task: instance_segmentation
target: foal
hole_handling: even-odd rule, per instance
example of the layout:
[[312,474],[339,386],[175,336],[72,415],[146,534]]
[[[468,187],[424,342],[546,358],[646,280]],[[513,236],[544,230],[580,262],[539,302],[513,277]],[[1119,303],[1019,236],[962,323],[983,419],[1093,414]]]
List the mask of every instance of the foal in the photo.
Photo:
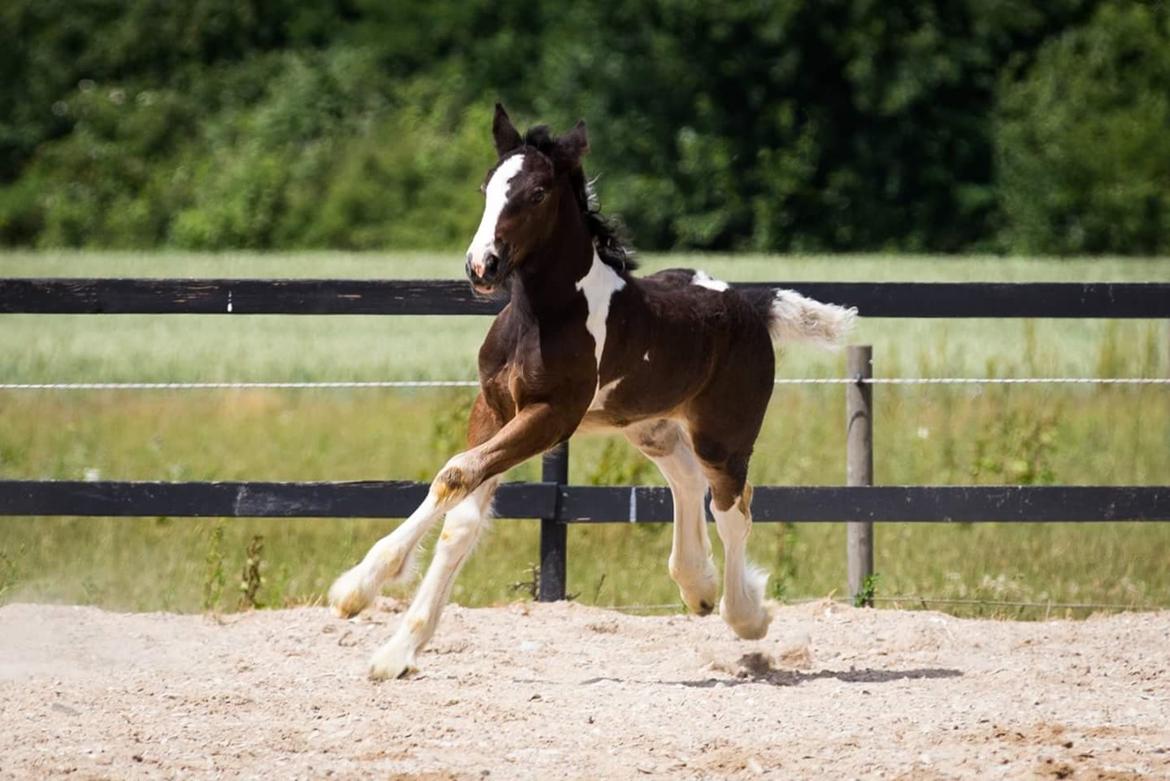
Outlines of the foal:
[[743,294],[699,271],[671,270],[636,279],[628,252],[592,205],[580,159],[589,148],[583,122],[559,138],[540,125],[522,137],[498,104],[492,128],[498,161],[485,177],[485,212],[467,254],[466,272],[475,291],[487,295],[510,290],[510,301],[492,325],[479,353],[480,392],[471,411],[467,450],[451,458],[434,479],[425,501],[393,533],[377,542],[361,562],[334,582],[328,598],[337,614],[350,617],[369,605],[386,582],[408,579],[419,542],[440,518],[446,517],[433,560],[410,607],[392,638],[374,654],[369,673],[374,679],[396,678],[414,667],[417,653],[432,636],[455,577],[486,525],[500,474],[564,441],[578,430],[619,430],[660,468],[673,493],[674,519],[669,571],[690,611],[708,614],[715,608],[719,585],[705,522],[704,497],[709,486],[716,527],[725,549],[724,589],[719,612],[739,637],[753,639],[765,635],[770,618],[763,603],[766,574],[745,562],[752,490],[747,480],[748,464],[774,384],[773,340],[804,339],[832,346],[850,329],[856,310],[818,303],[787,289]]

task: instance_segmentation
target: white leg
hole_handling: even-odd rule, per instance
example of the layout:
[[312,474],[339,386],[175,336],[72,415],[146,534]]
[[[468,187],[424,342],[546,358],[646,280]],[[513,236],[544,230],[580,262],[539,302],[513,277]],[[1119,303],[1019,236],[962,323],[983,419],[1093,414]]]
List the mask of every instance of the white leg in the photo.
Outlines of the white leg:
[[689,441],[678,424],[671,421],[656,421],[632,427],[625,432],[630,441],[656,464],[671,488],[674,514],[672,549],[668,562],[668,570],[689,610],[700,615],[706,615],[713,611],[718,593],[718,575],[712,556],[704,509],[704,499],[707,483]]
[[473,549],[489,519],[491,502],[498,480],[492,479],[483,484],[448,513],[433,558],[415,597],[392,638],[375,653],[370,663],[370,677],[378,680],[396,678],[415,667],[416,655],[433,635],[443,607],[448,600],[456,576]]
[[360,563],[341,575],[331,586],[328,597],[334,612],[341,617],[349,617],[357,614],[371,604],[385,583],[400,583],[409,579],[413,573],[415,553],[421,541],[443,514],[456,505],[463,496],[450,490],[448,478],[451,473],[460,474],[467,471],[469,463],[474,463],[470,451],[453,457],[435,479],[423,503],[393,532],[375,543]]
[[766,634],[770,617],[763,603],[768,573],[746,562],[746,546],[751,527],[750,503],[752,490],[750,484],[745,484],[743,495],[735,499],[726,511],[713,506],[712,510],[725,551],[724,593],[720,606],[721,615],[738,636],[745,639],[760,639]]

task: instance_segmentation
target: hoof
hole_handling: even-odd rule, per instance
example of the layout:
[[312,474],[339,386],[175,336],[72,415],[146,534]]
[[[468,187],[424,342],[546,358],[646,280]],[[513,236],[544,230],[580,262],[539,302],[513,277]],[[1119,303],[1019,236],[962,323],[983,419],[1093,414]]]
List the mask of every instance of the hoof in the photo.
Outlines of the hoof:
[[712,593],[708,596],[697,596],[693,594],[688,594],[680,589],[680,595],[689,612],[699,616],[707,616],[713,613],[716,607],[716,594]]
[[365,584],[365,580],[359,566],[355,567],[342,575],[334,582],[329,591],[329,603],[335,615],[342,618],[349,618],[359,613],[372,603],[376,595],[376,589],[371,589]]
[[751,623],[743,624],[729,624],[738,637],[745,640],[757,640],[766,637],[770,622],[770,617],[764,615],[763,617]]
[[393,639],[377,651],[371,659],[368,672],[369,678],[374,681],[394,680],[405,676],[417,670],[413,650],[399,646]]
[[767,633],[771,618],[771,614],[764,605],[764,599],[768,574],[765,570],[749,565],[745,573],[743,589],[738,598],[734,600],[735,610],[729,604],[726,592],[720,604],[720,611],[725,621],[740,638],[748,640],[762,639]]
[[692,573],[687,573],[675,566],[672,562],[669,568],[670,575],[679,586],[679,592],[682,600],[690,612],[702,616],[709,615],[714,611],[718,595],[718,576],[714,566],[708,562],[696,579],[686,576]]
[[720,606],[721,614],[728,625],[736,634],[739,638],[747,640],[758,640],[766,636],[770,623],[771,615],[764,607],[760,606],[753,615],[745,616],[734,616],[730,614],[725,601]]

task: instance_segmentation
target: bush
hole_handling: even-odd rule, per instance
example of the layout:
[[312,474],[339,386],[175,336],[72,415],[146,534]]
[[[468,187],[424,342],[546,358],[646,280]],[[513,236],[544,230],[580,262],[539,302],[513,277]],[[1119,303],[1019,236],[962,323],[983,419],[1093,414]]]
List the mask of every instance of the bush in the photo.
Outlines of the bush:
[[475,187],[490,158],[489,111],[502,98],[520,123],[538,118],[560,129],[585,116],[595,143],[588,165],[607,213],[622,215],[640,249],[795,251],[878,250],[963,251],[995,249],[998,236],[1021,251],[1155,251],[1165,248],[1166,124],[1166,13],[1163,8],[1113,0],[915,0],[761,3],[756,0],[591,0],[567,5],[546,0],[348,0],[344,3],[124,0],[11,0],[0,8],[0,243],[47,246],[231,248],[458,248],[466,242],[481,209]]
[[1165,5],[1113,1],[1101,7],[1088,23],[1057,38],[1042,47],[1033,65],[1001,85],[995,132],[998,189],[1002,203],[1005,245],[1019,253],[1165,253],[1170,251],[1170,13]]
[[364,249],[392,247],[456,247],[467,244],[482,213],[482,198],[477,188],[495,157],[490,140],[491,107],[484,103],[462,111],[439,82],[421,78],[400,94],[400,107],[365,133],[350,138],[337,157],[323,189],[311,202],[319,209],[308,217],[311,227],[298,243],[321,247]]

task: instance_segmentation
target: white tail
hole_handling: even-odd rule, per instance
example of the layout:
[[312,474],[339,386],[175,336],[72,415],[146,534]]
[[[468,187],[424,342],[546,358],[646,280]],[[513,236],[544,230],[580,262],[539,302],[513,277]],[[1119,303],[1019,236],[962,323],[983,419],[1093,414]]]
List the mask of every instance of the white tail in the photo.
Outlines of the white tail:
[[792,290],[781,289],[776,291],[769,315],[769,330],[773,340],[777,342],[800,341],[809,342],[828,349],[837,349],[856,323],[857,309],[822,303],[806,297]]

